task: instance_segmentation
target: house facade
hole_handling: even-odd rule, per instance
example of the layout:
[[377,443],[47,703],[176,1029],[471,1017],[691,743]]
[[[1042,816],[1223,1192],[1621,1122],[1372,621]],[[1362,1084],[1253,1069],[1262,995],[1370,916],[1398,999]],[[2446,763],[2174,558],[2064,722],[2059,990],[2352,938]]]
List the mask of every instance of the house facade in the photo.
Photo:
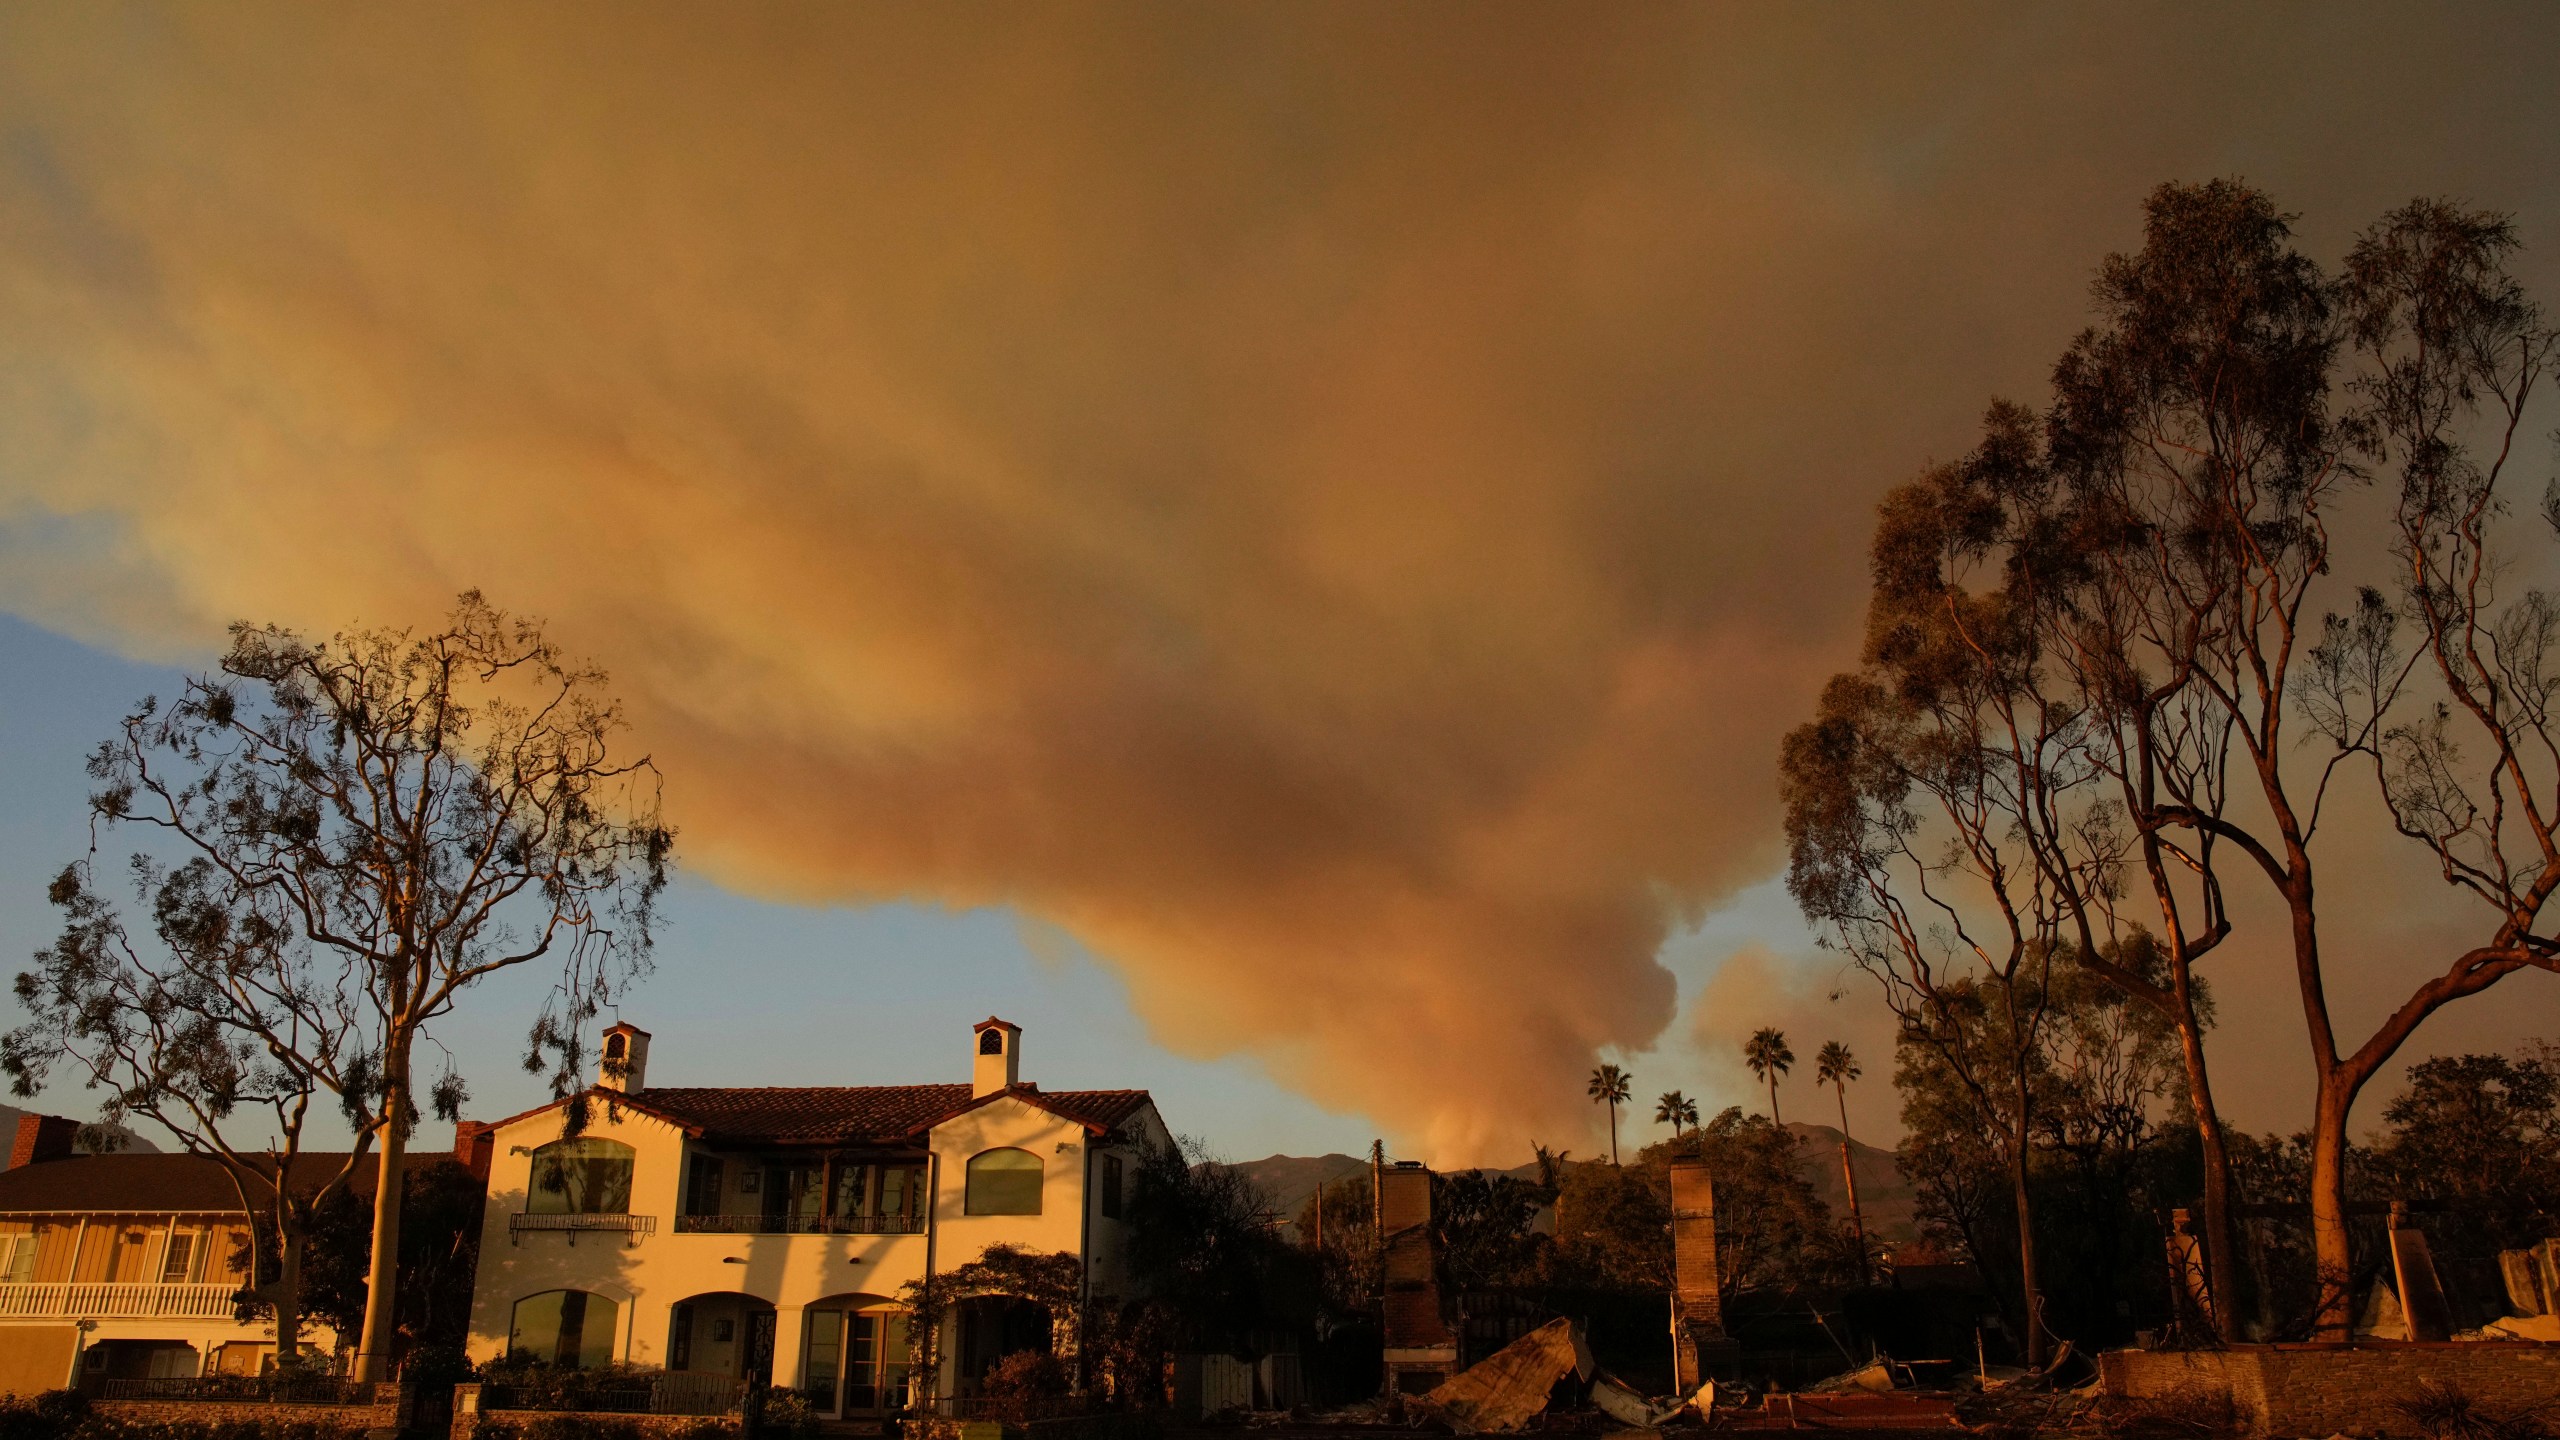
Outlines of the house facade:
[[[30,1114],[21,1118],[9,1169],[0,1173],[0,1393],[28,1394],[69,1387],[101,1392],[108,1381],[177,1378],[209,1373],[256,1374],[273,1362],[272,1323],[235,1319],[248,1221],[236,1188],[218,1163],[198,1156],[156,1153],[74,1154],[75,1120]],[[345,1156],[304,1156],[306,1170],[334,1172]],[[326,1351],[335,1338],[316,1321],[306,1332],[306,1343]]]
[[1053,1317],[1025,1300],[981,1296],[952,1306],[938,1340],[939,1374],[913,1377],[902,1287],[973,1261],[995,1244],[1077,1257],[1086,1295],[1125,1293],[1126,1203],[1140,1145],[1171,1142],[1148,1094],[1133,1090],[1046,1092],[1020,1079],[1020,1028],[990,1017],[970,1033],[970,1083],[859,1087],[653,1087],[647,1084],[650,1034],[625,1024],[608,1029],[584,1129],[566,1137],[562,1102],[462,1133],[457,1147],[487,1163],[490,1179],[468,1347],[474,1361],[521,1353],[557,1365],[633,1364],[797,1387],[822,1416],[853,1419],[903,1409],[912,1395],[964,1395],[997,1356],[1051,1345]]

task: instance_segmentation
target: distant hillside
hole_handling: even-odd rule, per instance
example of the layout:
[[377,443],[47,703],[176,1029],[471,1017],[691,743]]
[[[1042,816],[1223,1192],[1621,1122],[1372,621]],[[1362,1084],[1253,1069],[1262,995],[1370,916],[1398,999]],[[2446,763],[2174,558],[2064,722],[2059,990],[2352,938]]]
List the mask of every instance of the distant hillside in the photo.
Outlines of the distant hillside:
[[[1890,1240],[1917,1239],[1914,1190],[1900,1173],[1894,1153],[1852,1140],[1852,1163],[1857,1177],[1861,1208],[1869,1233]],[[1317,1157],[1272,1156],[1234,1165],[1269,1196],[1283,1221],[1292,1221],[1319,1185],[1366,1172],[1367,1159],[1338,1153]],[[1832,1127],[1791,1122],[1786,1128],[1796,1137],[1798,1171],[1841,1220],[1847,1219],[1846,1187],[1839,1158],[1840,1131]],[[1535,1164],[1526,1164],[1498,1172],[1526,1179],[1535,1176]]]
[[[1851,1163],[1857,1178],[1861,1213],[1869,1234],[1900,1242],[1918,1238],[1914,1189],[1900,1171],[1895,1153],[1851,1140]],[[1846,1185],[1839,1157],[1840,1131],[1834,1127],[1791,1122],[1785,1127],[1796,1136],[1798,1170],[1843,1222],[1848,1216]]]
[[1238,1163],[1232,1167],[1246,1175],[1274,1202],[1274,1208],[1285,1222],[1293,1219],[1319,1186],[1353,1174],[1365,1174],[1368,1168],[1367,1158],[1330,1154],[1320,1157],[1295,1157],[1276,1155],[1261,1160]]

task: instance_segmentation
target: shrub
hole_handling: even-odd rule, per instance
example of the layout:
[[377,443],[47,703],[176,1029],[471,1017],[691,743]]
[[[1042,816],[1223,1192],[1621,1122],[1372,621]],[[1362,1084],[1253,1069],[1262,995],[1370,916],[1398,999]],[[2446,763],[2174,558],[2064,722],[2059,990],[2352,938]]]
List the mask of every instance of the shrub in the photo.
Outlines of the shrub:
[[2533,1412],[2499,1416],[2480,1408],[2468,1393],[2453,1385],[2427,1380],[2411,1396],[2395,1401],[2394,1406],[2430,1440],[2548,1440],[2550,1432]]
[[34,1397],[0,1396],[0,1440],[57,1440],[70,1434],[88,1415],[88,1402],[84,1396],[70,1389],[42,1393]]
[[763,1390],[750,1399],[751,1430],[759,1436],[783,1436],[803,1440],[817,1435],[818,1417],[807,1399],[797,1390],[775,1387]]
[[1055,1355],[1044,1351],[1026,1351],[1000,1357],[987,1371],[982,1384],[982,1393],[990,1398],[1013,1399],[1043,1399],[1063,1396],[1069,1393],[1069,1378],[1065,1367]]

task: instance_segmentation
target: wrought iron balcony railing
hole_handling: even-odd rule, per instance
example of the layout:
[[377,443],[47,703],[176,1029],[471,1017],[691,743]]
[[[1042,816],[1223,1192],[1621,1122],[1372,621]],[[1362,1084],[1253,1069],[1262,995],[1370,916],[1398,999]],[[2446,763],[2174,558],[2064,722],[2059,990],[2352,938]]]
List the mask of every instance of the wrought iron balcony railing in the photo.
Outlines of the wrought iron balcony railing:
[[655,1215],[618,1213],[518,1213],[510,1216],[511,1241],[527,1231],[568,1233],[573,1245],[578,1234],[599,1232],[626,1235],[628,1244],[636,1244],[640,1237],[655,1234],[657,1219]]
[[674,1220],[676,1233],[870,1235],[918,1234],[925,1228],[922,1215],[857,1217],[801,1214],[732,1214],[681,1215]]

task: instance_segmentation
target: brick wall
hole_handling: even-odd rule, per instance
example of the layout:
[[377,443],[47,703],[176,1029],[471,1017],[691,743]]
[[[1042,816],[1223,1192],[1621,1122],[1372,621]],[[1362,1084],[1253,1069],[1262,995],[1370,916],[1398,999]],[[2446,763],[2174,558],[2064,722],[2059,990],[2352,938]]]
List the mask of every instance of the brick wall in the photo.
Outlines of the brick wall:
[[2459,1389],[2492,1414],[2506,1415],[2560,1403],[2560,1344],[2472,1343],[2240,1346],[2224,1351],[2116,1351],[2099,1356],[2102,1386],[2107,1395],[2171,1404],[2228,1407],[2234,1422],[2248,1433],[2283,1437],[2358,1436],[2417,1437],[2417,1429],[2395,1404],[2416,1395],[2423,1381]]

